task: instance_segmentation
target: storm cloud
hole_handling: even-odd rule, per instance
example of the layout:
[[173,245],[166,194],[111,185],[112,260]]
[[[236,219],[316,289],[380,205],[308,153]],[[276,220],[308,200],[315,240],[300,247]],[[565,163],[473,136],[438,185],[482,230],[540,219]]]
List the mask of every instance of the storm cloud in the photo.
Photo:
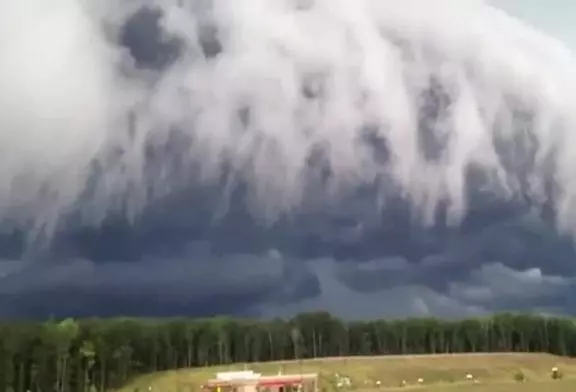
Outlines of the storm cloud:
[[49,6],[38,0],[21,0],[5,6],[0,21],[0,317],[120,315],[214,315],[286,316],[302,310],[324,309],[347,318],[418,315],[462,316],[504,310],[530,310],[552,313],[575,312],[576,269],[574,243],[576,204],[575,141],[576,56],[561,42],[484,2],[456,0],[387,2],[375,0],[114,1],[54,0]]

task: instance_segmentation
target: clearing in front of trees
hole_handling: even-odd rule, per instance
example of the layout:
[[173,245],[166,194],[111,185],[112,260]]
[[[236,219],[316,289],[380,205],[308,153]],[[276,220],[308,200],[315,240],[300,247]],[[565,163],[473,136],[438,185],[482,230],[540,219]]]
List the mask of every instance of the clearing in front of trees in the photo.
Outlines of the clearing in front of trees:
[[318,374],[319,390],[327,392],[375,392],[379,390],[405,390],[417,389],[424,392],[460,391],[497,392],[533,391],[560,392],[576,391],[576,359],[544,354],[503,353],[469,354],[417,355],[360,357],[342,357],[260,363],[240,364],[159,372],[138,377],[121,389],[121,392],[145,391],[149,390],[156,391],[197,392],[220,372],[250,370],[263,375],[294,374]]

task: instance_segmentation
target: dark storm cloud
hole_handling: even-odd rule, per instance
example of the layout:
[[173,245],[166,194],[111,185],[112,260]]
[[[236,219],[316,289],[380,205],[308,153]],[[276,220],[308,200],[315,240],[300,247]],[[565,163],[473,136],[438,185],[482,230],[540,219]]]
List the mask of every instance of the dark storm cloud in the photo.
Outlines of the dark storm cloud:
[[[349,203],[339,204],[331,214],[305,217],[271,226],[261,226],[244,211],[233,212],[218,220],[211,219],[212,203],[196,204],[199,214],[182,213],[179,203],[170,204],[174,209],[151,208],[153,218],[144,215],[136,224],[108,224],[95,228],[74,229],[57,239],[52,255],[41,262],[5,261],[0,268],[3,277],[0,294],[4,299],[3,315],[92,314],[133,314],[156,315],[181,314],[285,314],[298,309],[313,309],[329,306],[344,316],[431,314],[453,315],[515,309],[547,309],[557,306],[572,312],[575,276],[572,244],[528,211],[518,214],[501,214],[501,219],[485,219],[482,224],[475,220],[473,228],[463,225],[449,230],[442,226],[425,228],[411,223],[408,215],[391,226],[386,212],[365,222],[356,209],[345,215]],[[351,291],[361,303],[340,304],[342,308],[330,305],[335,295],[329,290]],[[409,296],[394,307],[388,304],[399,293]],[[324,279],[330,279],[337,288],[322,287]],[[334,219],[342,214],[355,221]],[[359,312],[357,306],[364,306],[367,311]],[[351,302],[354,296],[344,295]]]
[[262,255],[246,255],[238,254],[217,256],[204,249],[204,244],[191,244],[186,251],[180,254],[181,259],[172,259],[155,256],[137,261],[96,262],[76,259],[65,262],[24,263],[20,261],[4,261],[1,266],[3,279],[0,293],[3,299],[2,315],[7,316],[22,315],[31,316],[64,315],[69,314],[88,315],[92,313],[109,315],[120,314],[160,315],[187,314],[205,315],[218,314],[246,314],[256,304],[265,302],[281,304],[298,300],[303,295],[315,295],[318,289],[315,279],[305,268],[297,267],[288,260],[284,260],[275,252]]
[[[563,149],[572,139],[557,139],[537,126],[551,110],[536,93],[556,89],[512,81],[518,70],[528,72],[523,57],[499,57],[501,40],[484,37],[490,52],[481,58],[488,71],[477,70],[478,58],[462,52],[450,23],[455,16],[443,10],[430,26],[439,35],[408,36],[404,24],[422,27],[421,22],[384,5],[373,8],[385,27],[375,35],[361,26],[376,24],[366,12],[364,23],[343,17],[356,14],[340,7],[332,16],[321,2],[297,2],[297,12],[310,12],[311,21],[297,19],[308,34],[304,39],[292,30],[296,17],[263,2],[240,8],[220,1],[203,3],[169,2],[155,6],[152,1],[123,13],[110,5],[108,46],[99,53],[91,29],[77,47],[66,40],[74,34],[58,35],[54,48],[74,47],[76,57],[89,59],[59,77],[27,78],[30,85],[9,85],[13,96],[28,100],[33,87],[53,92],[33,101],[63,104],[29,109],[40,124],[8,117],[25,134],[20,145],[16,136],[1,138],[7,191],[0,187],[0,317],[21,317],[113,315],[287,315],[302,310],[325,309],[346,317],[426,315],[460,316],[500,310],[575,311],[576,255],[570,234],[558,230],[570,211],[561,195],[570,195],[572,156]],[[119,80],[91,65],[105,57],[121,71]],[[122,114],[120,123],[95,121],[108,114],[108,101]],[[352,30],[359,42],[340,45]],[[56,101],[71,85],[71,101]],[[0,115],[23,110],[2,105]],[[384,51],[378,40],[394,43]],[[64,124],[48,121],[66,115]],[[29,233],[46,233],[46,241]],[[86,123],[75,118],[88,112]],[[483,90],[495,89],[497,99]],[[301,119],[308,114],[313,127]],[[511,28],[510,37],[522,33]],[[352,77],[340,68],[352,69]]]
[[162,10],[155,8],[144,7],[139,9],[127,19],[121,30],[120,41],[121,45],[127,48],[131,56],[135,61],[138,67],[161,69],[165,67],[176,58],[179,54],[180,47],[179,43],[175,38],[167,36],[166,32],[162,31],[160,24],[162,16]]

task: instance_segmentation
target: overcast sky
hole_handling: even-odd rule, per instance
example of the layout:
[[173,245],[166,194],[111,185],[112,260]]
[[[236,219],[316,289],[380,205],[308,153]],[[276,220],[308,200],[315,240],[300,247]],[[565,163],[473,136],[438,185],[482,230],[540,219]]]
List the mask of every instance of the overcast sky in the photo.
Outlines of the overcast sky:
[[[77,0],[55,0],[48,8],[42,0],[19,0],[0,16],[0,150],[0,317],[239,314],[266,317],[320,309],[348,318],[425,315],[453,317],[507,310],[576,313],[576,255],[573,245],[576,185],[573,126],[576,85],[572,48],[576,48],[576,31],[570,18],[576,10],[574,1],[500,0],[496,4],[523,22],[498,14],[480,3],[449,0],[403,2],[318,0],[316,8],[297,15],[270,0],[216,1],[212,10],[205,3],[184,1],[185,10],[163,1],[155,12],[140,6],[145,1],[81,3]],[[546,34],[563,41],[568,53]]]

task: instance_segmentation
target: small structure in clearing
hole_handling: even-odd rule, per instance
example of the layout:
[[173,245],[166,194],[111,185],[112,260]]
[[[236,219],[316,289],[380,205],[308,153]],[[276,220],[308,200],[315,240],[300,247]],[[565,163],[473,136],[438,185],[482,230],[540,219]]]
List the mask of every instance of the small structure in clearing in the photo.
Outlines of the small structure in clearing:
[[223,372],[217,373],[215,379],[208,380],[202,387],[203,391],[208,392],[316,392],[318,389],[318,374],[308,374],[264,375],[250,371],[237,371],[235,372]]

